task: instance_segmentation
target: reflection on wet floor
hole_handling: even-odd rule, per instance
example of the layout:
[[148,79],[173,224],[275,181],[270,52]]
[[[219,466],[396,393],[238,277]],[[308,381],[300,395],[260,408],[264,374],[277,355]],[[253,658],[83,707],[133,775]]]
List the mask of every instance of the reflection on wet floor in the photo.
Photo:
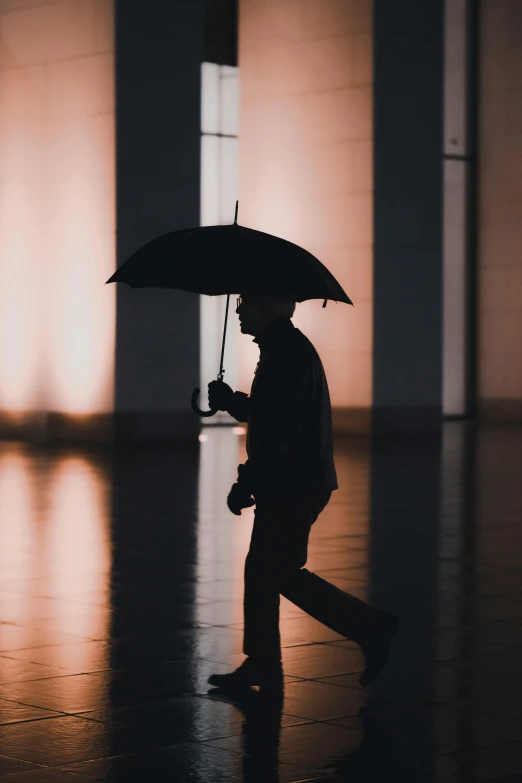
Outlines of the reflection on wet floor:
[[215,697],[206,681],[210,673],[231,671],[241,660],[243,564],[253,520],[252,508],[235,518],[226,508],[226,495],[245,456],[244,434],[227,427],[207,427],[201,442],[117,450],[39,448],[3,441],[0,448],[0,779],[52,783],[85,779],[105,781],[231,781],[287,783],[304,780],[429,782],[522,780],[522,429],[447,422],[441,438],[339,438],[335,445],[340,488],[313,528],[307,567],[349,592],[400,615],[401,625],[389,665],[366,692],[357,685],[363,659],[356,647],[282,599],[282,637],[286,683],[282,710],[253,699],[239,706]]

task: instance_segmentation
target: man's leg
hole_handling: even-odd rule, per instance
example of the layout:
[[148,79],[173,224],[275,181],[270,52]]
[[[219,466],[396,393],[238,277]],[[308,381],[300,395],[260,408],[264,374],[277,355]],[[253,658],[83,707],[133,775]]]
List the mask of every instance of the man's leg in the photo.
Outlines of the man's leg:
[[373,637],[380,635],[382,628],[389,627],[390,615],[341,590],[320,577],[304,568],[290,575],[292,576],[281,587],[281,593],[289,600],[311,616],[341,635],[362,645]]
[[243,652],[253,660],[263,665],[279,664],[281,660],[281,651],[279,625],[280,594],[274,566],[261,553],[251,549],[245,561],[244,582],[244,629]]
[[281,662],[279,622],[279,610],[281,586],[288,581],[292,581],[306,562],[309,532],[314,519],[314,510],[308,505],[297,507],[289,503],[277,505],[269,503],[259,503],[256,509],[253,532],[245,566],[244,603],[244,653],[262,664],[268,665]]
[[[361,678],[362,685],[368,685],[383,667],[388,657],[390,640],[396,633],[397,619],[394,615],[375,608],[336,587],[303,567],[306,563],[309,532],[314,522],[329,500],[330,492],[325,496],[297,503],[257,504],[250,548],[245,567],[244,618],[244,651],[247,656],[243,675],[249,674],[252,684],[258,684],[256,670],[273,671],[281,661],[279,625],[279,597],[280,593],[306,612],[338,633],[360,644],[366,659],[366,668]],[[224,674],[221,679],[232,676]]]
[[273,503],[257,500],[250,548],[245,562],[244,605],[244,652],[247,657],[243,664],[231,675],[212,675],[208,682],[222,688],[235,689],[251,685],[282,686],[281,652],[279,626],[280,585],[294,572],[298,573],[306,561],[309,530],[315,518],[306,504],[298,511],[288,503]]
[[[398,618],[387,612],[380,610],[349,594],[304,568],[287,570],[279,586],[281,594],[308,614],[336,632],[360,645],[366,660],[366,667],[361,677],[361,684],[366,685],[372,681],[385,664],[389,654],[390,639],[396,634]],[[311,525],[315,521],[326,504],[320,499],[311,502]]]

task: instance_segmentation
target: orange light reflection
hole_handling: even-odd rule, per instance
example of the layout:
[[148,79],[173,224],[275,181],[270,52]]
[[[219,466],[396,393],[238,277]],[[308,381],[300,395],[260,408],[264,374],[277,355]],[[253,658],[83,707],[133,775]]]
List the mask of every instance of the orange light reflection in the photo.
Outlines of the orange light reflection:
[[[31,660],[30,649],[49,645],[48,665],[69,670],[81,669],[84,652],[80,647],[64,645],[66,633],[69,637],[102,638],[107,638],[110,613],[109,585],[111,560],[109,519],[111,502],[108,484],[95,465],[84,455],[65,455],[55,459],[33,453],[28,448],[5,444],[0,451],[0,574],[4,588],[0,593],[0,642],[5,649],[4,643],[17,625],[16,644],[8,649],[10,655]],[[97,668],[104,668],[103,659],[98,659]]]

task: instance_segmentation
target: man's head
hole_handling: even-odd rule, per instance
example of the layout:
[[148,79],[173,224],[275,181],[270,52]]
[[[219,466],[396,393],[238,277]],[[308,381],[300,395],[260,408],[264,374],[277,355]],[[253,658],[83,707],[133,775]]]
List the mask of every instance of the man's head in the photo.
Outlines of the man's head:
[[281,318],[291,318],[294,314],[296,302],[282,298],[263,296],[252,296],[245,294],[240,296],[236,310],[241,324],[241,332],[245,334],[249,334],[257,337],[269,327],[272,323]]

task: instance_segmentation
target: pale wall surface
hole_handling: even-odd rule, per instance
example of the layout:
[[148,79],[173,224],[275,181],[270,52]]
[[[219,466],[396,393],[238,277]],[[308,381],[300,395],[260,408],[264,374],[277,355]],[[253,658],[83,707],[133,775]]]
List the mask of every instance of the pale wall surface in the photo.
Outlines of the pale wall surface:
[[114,45],[112,0],[69,0],[60,2],[0,0],[0,367],[0,411],[54,411],[62,413],[99,413],[113,410],[114,378],[115,287],[103,285],[115,267],[115,242]]
[[[313,253],[333,272],[356,306],[329,302],[325,310],[319,300],[298,305],[293,321],[314,343],[323,361],[334,407],[370,408],[372,404],[372,244],[373,240],[372,207],[373,172],[372,151],[372,3],[367,0],[241,0],[239,16],[239,65],[241,80],[239,191],[239,223],[280,236],[301,245]],[[259,353],[249,336],[240,337],[240,388],[248,392]]]
[[493,414],[521,415],[522,410],[522,3],[518,0],[482,0],[480,38],[479,201],[478,357],[479,365],[478,391],[481,410]]

